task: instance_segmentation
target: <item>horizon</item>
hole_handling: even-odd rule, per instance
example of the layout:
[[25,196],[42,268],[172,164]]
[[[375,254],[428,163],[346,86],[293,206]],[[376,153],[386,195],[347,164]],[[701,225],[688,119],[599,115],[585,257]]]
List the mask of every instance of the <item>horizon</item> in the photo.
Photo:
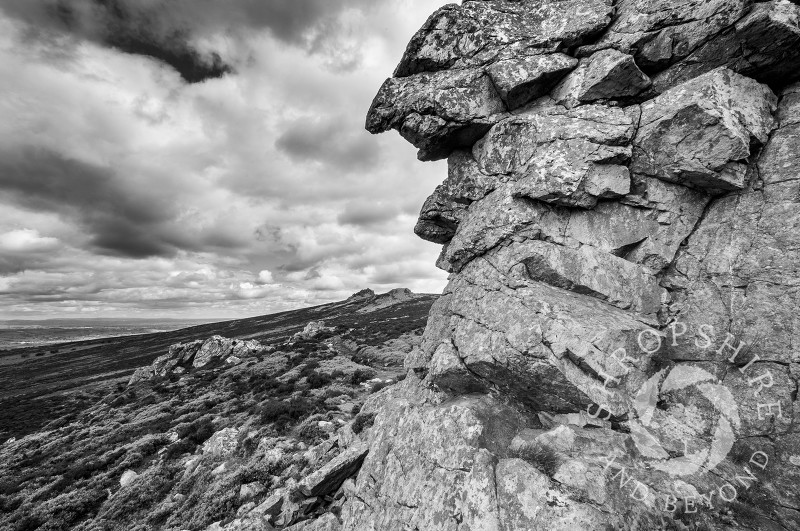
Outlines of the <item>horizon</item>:
[[[370,3],[360,0],[304,4],[258,5],[234,0],[221,11],[214,2],[128,4],[118,13],[102,7],[74,12],[69,26],[39,3],[12,2],[0,7],[0,104],[7,119],[0,129],[0,320],[151,318],[229,320],[308,307],[338,301],[365,287],[381,292],[404,286],[416,292],[441,293],[448,275],[433,266],[440,248],[414,236],[413,227],[425,197],[446,176],[445,162],[421,164],[413,157],[414,149],[396,135],[371,136],[362,125],[373,96],[402,54],[409,38],[442,2]],[[139,40],[126,47],[115,41],[108,27]],[[141,55],[136,43],[148,45],[151,56]],[[157,11],[157,24],[146,24]],[[166,38],[179,33],[185,40]]]
[[[105,321],[180,321],[202,322],[211,324],[221,322],[244,319],[248,319],[281,313],[312,308],[329,304],[335,304],[339,302],[343,302],[345,299],[338,300],[309,306],[302,306],[265,313],[256,314],[237,317],[161,317],[157,316],[147,317],[99,317],[91,315],[79,315],[67,317],[50,317],[46,318],[30,317],[31,318],[21,317],[8,319],[4,318],[0,318],[0,323],[31,322],[83,321],[90,321],[94,322]],[[413,292],[414,295],[431,296],[439,296],[439,293]],[[387,294],[390,290],[382,293],[376,292],[378,296]]]

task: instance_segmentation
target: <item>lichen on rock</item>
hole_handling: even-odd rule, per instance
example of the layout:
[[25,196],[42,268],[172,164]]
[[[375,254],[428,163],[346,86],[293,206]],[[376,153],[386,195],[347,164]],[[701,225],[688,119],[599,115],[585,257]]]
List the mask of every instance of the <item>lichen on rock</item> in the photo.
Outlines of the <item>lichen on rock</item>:
[[[435,13],[413,38],[393,77],[379,94],[368,118],[370,132],[396,128],[428,158],[448,158],[448,176],[423,205],[415,233],[444,247],[436,265],[451,273],[449,285],[431,310],[423,341],[406,356],[409,377],[396,392],[374,406],[375,424],[367,439],[370,450],[342,513],[342,529],[645,529],[689,524],[711,528],[796,529],[800,523],[800,468],[766,463],[787,463],[798,450],[798,288],[800,132],[800,5],[784,0],[756,3],[740,0],[666,2],[635,0],[611,3],[556,0],[511,2],[490,0],[446,6]],[[391,90],[418,82],[429,75],[424,91]],[[737,482],[745,467],[754,479]]]

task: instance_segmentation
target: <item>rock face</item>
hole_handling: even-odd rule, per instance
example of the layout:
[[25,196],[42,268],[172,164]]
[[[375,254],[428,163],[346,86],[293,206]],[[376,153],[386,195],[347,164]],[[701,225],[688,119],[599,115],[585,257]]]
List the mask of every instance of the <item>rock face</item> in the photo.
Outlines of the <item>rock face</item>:
[[417,148],[421,161],[445,158],[454,148],[470,146],[507,112],[541,94],[550,84],[569,71],[577,62],[559,52],[579,44],[596,35],[608,24],[612,10],[611,0],[567,0],[537,4],[529,2],[469,1],[460,6],[452,4],[443,7],[433,14],[412,40],[395,72],[395,77],[386,81],[374,101],[367,118],[367,129],[374,133],[395,129]]
[[423,340],[406,356],[407,378],[365,406],[376,417],[365,441],[370,450],[340,516],[342,530],[426,529],[479,530],[554,529],[800,529],[799,327],[800,235],[800,29],[800,4],[786,1],[707,0],[594,2],[574,0],[470,1],[439,9],[413,38],[393,77],[380,90],[366,120],[370,132],[394,128],[420,149],[420,159],[448,158],[448,176],[423,205],[415,233],[444,247],[436,265],[452,273],[448,287],[432,308]]

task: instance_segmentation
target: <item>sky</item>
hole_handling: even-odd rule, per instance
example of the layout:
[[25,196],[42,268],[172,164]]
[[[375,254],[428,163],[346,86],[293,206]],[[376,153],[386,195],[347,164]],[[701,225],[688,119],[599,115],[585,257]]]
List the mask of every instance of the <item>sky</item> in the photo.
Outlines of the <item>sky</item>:
[[391,74],[411,36],[443,1],[415,0],[0,0],[0,319],[69,317],[230,318],[258,315],[340,300],[365,287],[380,292],[403,286],[418,292],[442,292],[447,275],[433,266],[440,247],[414,237],[413,227],[422,202],[446,176],[446,163],[418,163],[414,148],[393,132],[373,137],[363,129],[366,112],[382,81]]

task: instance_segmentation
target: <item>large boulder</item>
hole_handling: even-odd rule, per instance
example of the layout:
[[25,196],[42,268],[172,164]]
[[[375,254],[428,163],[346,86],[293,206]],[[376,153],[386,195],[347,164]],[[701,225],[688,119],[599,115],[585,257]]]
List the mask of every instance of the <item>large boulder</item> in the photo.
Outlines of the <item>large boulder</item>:
[[307,340],[312,339],[326,332],[334,331],[334,327],[327,327],[324,321],[311,321],[307,323],[303,330],[293,335],[292,339],[296,341],[299,340]]
[[602,106],[589,105],[568,111],[560,107],[533,109],[504,120],[493,127],[472,149],[479,172],[503,182],[513,182],[515,195],[566,206],[594,207],[600,197],[608,192],[603,183],[620,178],[624,183],[627,178],[627,168],[622,167],[631,157],[630,141],[635,131],[633,118],[621,110]]
[[776,110],[777,98],[768,87],[722,67],[693,79],[666,92],[642,105],[638,131],[634,143],[634,159],[631,168],[636,173],[653,176],[668,181],[711,190],[743,189],[746,185],[747,161],[754,146],[765,144],[775,124],[773,114]]
[[226,457],[231,455],[238,447],[240,430],[236,428],[229,427],[215,432],[203,445],[203,454],[221,457]]
[[632,56],[613,49],[605,49],[594,54],[590,57],[581,61],[580,66],[568,76],[553,91],[552,97],[558,102],[570,107],[580,104],[601,100],[611,100],[627,98],[637,95],[651,86],[650,78],[640,70]]
[[142,367],[136,370],[129,380],[128,385],[133,385],[139,382],[176,375],[181,375],[191,368],[202,368],[213,362],[219,362],[223,360],[230,364],[236,364],[245,358],[255,356],[262,353],[274,351],[274,347],[265,346],[256,340],[242,340],[230,339],[219,336],[213,336],[206,340],[196,340],[191,342],[174,344],[169,347],[168,353],[156,358],[150,366]]
[[137,479],[139,475],[135,471],[131,470],[126,470],[120,478],[119,482],[121,487],[124,488],[129,486],[133,484]]
[[386,80],[374,100],[367,116],[366,128],[374,133],[395,129],[418,149],[420,161],[446,158],[453,150],[471,145],[477,140],[510,109],[514,109],[543,94],[576,64],[576,60],[560,52],[597,35],[608,25],[613,8],[611,0],[550,0],[543,2],[514,2],[506,0],[466,1],[461,6],[450,4],[439,9],[416,34],[408,46],[393,78]]
[[547,93],[552,86],[561,78],[577,66],[579,60],[562,53],[552,53],[554,54],[539,55],[503,60],[490,65],[487,70],[500,96],[510,110],[516,109],[533,100]]
[[203,342],[197,350],[192,361],[192,367],[197,368],[201,368],[212,363],[219,362],[227,359],[232,356],[240,359],[253,356],[263,352],[269,352],[274,349],[271,347],[266,347],[256,340],[250,340],[246,341],[226,338],[216,335]]
[[453,149],[471,145],[487,131],[491,125],[501,119],[506,108],[491,79],[481,68],[418,74],[413,76],[386,80],[374,100],[367,116],[366,129],[373,133],[396,129],[407,140],[419,149],[419,160],[434,160],[446,157]]

